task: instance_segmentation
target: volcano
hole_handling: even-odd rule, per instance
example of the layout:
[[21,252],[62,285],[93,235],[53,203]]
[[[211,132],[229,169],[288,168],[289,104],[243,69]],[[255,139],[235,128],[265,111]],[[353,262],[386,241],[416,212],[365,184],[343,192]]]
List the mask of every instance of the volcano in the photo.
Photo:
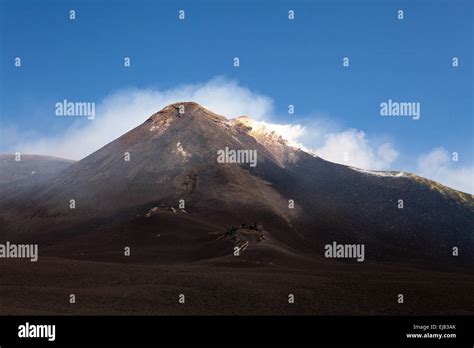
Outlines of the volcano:
[[[12,156],[3,156],[1,162],[0,237],[2,241],[38,243],[40,256],[35,273],[19,260],[0,263],[1,270],[10,285],[0,288],[11,304],[3,309],[7,313],[43,313],[48,304],[54,313],[276,314],[463,313],[474,313],[473,299],[467,295],[474,287],[472,268],[474,261],[474,200],[472,196],[410,173],[366,171],[330,162],[289,145],[286,140],[260,123],[245,116],[230,120],[192,102],[171,104],[150,117],[142,124],[83,159],[74,163],[53,158],[47,172],[28,157],[17,163]],[[325,246],[340,245],[364,245],[364,263],[348,258],[330,259],[325,256]],[[71,288],[78,289],[88,300],[86,304],[72,308],[53,300],[52,294],[64,294]],[[413,296],[409,306],[399,307],[388,292],[394,286],[393,295],[407,290]],[[187,306],[179,306],[171,300],[184,290],[195,299]],[[30,300],[23,306],[20,299],[25,292],[34,292],[41,303]],[[292,306],[284,299],[296,292],[300,302]],[[46,172],[38,180],[29,180],[27,172]],[[445,293],[457,293],[457,300],[439,301]],[[14,270],[30,276],[26,288]],[[54,273],[62,282],[49,283]],[[435,304],[425,299],[430,296],[437,299]],[[427,283],[419,282],[421,273]],[[86,285],[82,279],[88,279],[92,284]]]

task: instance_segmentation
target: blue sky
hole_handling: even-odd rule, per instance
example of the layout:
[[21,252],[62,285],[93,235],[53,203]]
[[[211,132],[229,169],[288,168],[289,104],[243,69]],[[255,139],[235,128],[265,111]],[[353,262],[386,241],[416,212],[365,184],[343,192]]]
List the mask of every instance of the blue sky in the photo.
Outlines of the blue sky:
[[[13,152],[17,145],[14,140],[19,137],[41,137],[56,136],[67,131],[76,120],[54,117],[54,104],[62,99],[100,102],[117,92],[132,88],[143,90],[168,90],[180,85],[205,83],[218,75],[273,101],[271,122],[301,124],[323,119],[339,132],[349,129],[362,130],[374,147],[389,141],[399,154],[385,169],[405,169],[417,172],[420,157],[438,148],[459,153],[459,162],[449,164],[451,170],[471,168],[474,164],[473,128],[473,1],[380,1],[245,1],[44,1],[0,0],[0,114],[3,137],[0,141],[0,152]],[[379,104],[388,99],[421,103],[421,118],[417,121],[407,118],[384,118],[379,115]],[[124,69],[122,59],[131,56],[132,66]],[[22,68],[14,68],[14,57],[22,57]],[[459,57],[459,68],[453,68],[450,63],[453,56]],[[342,67],[342,57],[350,57],[350,68]],[[287,115],[288,104],[295,104],[295,115]],[[76,10],[76,19],[72,22],[67,15],[70,9]],[[178,20],[179,9],[186,10],[186,20]],[[287,17],[289,9],[295,10],[295,20],[290,21]],[[242,65],[236,69],[232,64],[237,55]],[[396,18],[400,8],[406,17],[401,21]],[[311,135],[309,128],[305,140],[311,147]]]

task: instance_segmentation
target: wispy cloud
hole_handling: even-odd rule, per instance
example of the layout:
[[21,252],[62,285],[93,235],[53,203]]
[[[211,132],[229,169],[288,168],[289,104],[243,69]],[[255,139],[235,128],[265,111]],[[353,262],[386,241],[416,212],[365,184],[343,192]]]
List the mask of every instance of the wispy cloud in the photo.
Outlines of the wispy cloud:
[[349,129],[338,131],[330,130],[334,127],[318,122],[306,124],[281,124],[271,123],[263,121],[258,123],[271,131],[275,131],[288,141],[288,144],[294,147],[300,148],[307,152],[333,162],[365,169],[372,169],[379,170],[390,169],[395,160],[398,158],[398,152],[391,143],[385,143],[378,145],[372,144],[364,132],[356,129]]
[[417,174],[434,180],[461,191],[472,193],[474,192],[474,166],[462,165],[458,162],[452,161],[452,156],[444,147],[438,147],[426,154],[421,155],[418,159],[417,168]]
[[8,147],[19,152],[50,155],[72,159],[80,159],[95,151],[128,131],[144,122],[149,116],[167,105],[180,101],[195,101],[212,110],[228,117],[237,117],[243,115],[250,115],[259,120],[273,111],[272,99],[254,92],[247,88],[240,86],[237,82],[227,80],[223,78],[214,78],[206,83],[200,84],[189,84],[166,90],[136,89],[121,90],[107,97],[97,105],[96,116],[94,120],[81,119],[73,123],[67,130],[56,136],[41,137],[35,135],[18,132],[14,139],[14,145]]
[[379,170],[390,169],[392,164],[398,158],[398,152],[391,143],[384,143],[378,146],[371,145],[369,140],[364,132],[356,129],[349,129],[338,133],[332,133],[324,136],[324,144],[320,147],[314,149],[314,153],[321,157],[330,161],[365,169],[374,169]]

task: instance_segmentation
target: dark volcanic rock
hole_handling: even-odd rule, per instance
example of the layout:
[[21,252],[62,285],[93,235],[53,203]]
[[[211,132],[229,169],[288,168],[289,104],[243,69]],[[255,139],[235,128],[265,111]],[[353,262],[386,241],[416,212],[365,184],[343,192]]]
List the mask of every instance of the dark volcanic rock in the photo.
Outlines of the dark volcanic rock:
[[[181,236],[169,236],[179,249],[178,239],[184,238],[183,248],[205,259],[221,255],[220,247],[213,244],[207,254],[200,243],[212,231],[223,231],[231,225],[258,223],[264,225],[278,252],[286,251],[310,257],[322,257],[324,245],[336,241],[342,243],[364,243],[368,260],[425,261],[429,263],[452,262],[451,250],[455,245],[462,250],[456,262],[472,265],[474,244],[474,197],[411,174],[371,173],[332,163],[290,146],[278,135],[259,128],[246,116],[231,121],[195,103],[178,103],[166,107],[139,126],[78,162],[61,166],[60,175],[49,175],[47,179],[27,190],[3,199],[0,205],[3,224],[0,237],[14,239],[37,239],[43,241],[53,256],[60,248],[63,255],[79,246],[86,248],[88,242],[106,254],[108,249],[117,248],[121,241],[103,242],[109,232],[120,231],[129,238],[143,239],[144,246],[149,247],[142,231],[158,231],[167,240],[167,231],[159,231],[160,211],[139,224],[134,217],[144,215],[152,208],[178,207],[184,201],[186,214],[166,215],[167,229],[173,229],[173,224],[188,230]],[[258,165],[217,162],[217,152],[226,148],[257,151]],[[70,199],[75,199],[76,209],[70,209]],[[398,199],[403,199],[404,209],[398,209]],[[294,200],[295,208],[289,208],[289,200]]]

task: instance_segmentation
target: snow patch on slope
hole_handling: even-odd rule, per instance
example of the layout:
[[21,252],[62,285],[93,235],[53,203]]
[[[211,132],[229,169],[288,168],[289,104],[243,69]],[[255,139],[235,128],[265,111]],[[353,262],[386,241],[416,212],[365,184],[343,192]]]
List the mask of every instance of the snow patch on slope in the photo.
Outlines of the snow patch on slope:
[[268,137],[273,138],[277,141],[279,137],[288,145],[292,147],[300,149],[304,149],[304,146],[297,141],[301,136],[305,132],[304,127],[298,124],[297,125],[287,124],[278,124],[268,123],[264,121],[256,121],[249,118],[245,116],[242,116],[235,119],[231,120],[234,124],[239,123],[247,127],[251,127],[249,134],[257,138],[262,137]]
[[176,147],[179,154],[180,153],[182,155],[184,160],[188,159],[186,158],[192,156],[186,152],[182,146],[180,142],[178,142]]
[[384,177],[406,177],[407,175],[403,172],[380,171],[372,171],[358,168],[352,167],[348,167],[351,169],[355,171],[361,172],[370,175],[372,175]]

